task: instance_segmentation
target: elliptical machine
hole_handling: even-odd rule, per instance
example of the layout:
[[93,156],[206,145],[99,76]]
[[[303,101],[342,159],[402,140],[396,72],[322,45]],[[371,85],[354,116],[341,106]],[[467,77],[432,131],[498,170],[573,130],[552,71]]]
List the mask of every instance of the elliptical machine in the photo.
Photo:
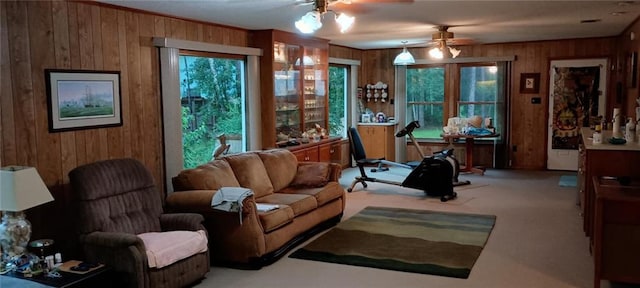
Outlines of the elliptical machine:
[[[457,193],[453,191],[453,185],[454,169],[451,163],[442,156],[447,153],[423,158],[419,165],[413,169],[403,182],[399,182],[369,177],[364,170],[365,165],[380,165],[384,159],[377,159],[367,158],[359,133],[355,127],[351,127],[348,131],[348,135],[350,140],[352,154],[360,171],[360,176],[357,176],[347,191],[351,193],[357,183],[362,183],[363,187],[367,187],[367,181],[372,182],[377,182],[422,190],[429,196],[438,196],[442,202],[457,198]],[[416,123],[410,124],[403,130],[413,138],[411,133],[416,127],[410,128],[411,124],[420,126]]]
[[[471,184],[469,180],[463,181],[459,181],[460,166],[458,161],[453,154],[454,148],[434,152],[433,157],[442,157],[450,163],[453,171],[452,176],[452,184],[454,187],[457,186],[467,185]],[[422,159],[427,158],[419,146],[418,142],[412,134],[413,130],[420,127],[419,121],[412,121],[406,126],[401,130],[396,133],[395,137],[400,137],[409,136],[411,142]],[[414,169],[421,164],[421,161],[412,161],[405,164]]]

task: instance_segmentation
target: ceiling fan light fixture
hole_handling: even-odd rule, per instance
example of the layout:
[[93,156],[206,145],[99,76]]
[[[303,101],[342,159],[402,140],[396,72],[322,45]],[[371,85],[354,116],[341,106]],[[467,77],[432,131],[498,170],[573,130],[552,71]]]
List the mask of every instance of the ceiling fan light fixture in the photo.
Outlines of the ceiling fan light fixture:
[[459,49],[457,49],[453,47],[448,47],[449,49],[450,54],[451,52],[452,58],[456,58],[461,52],[461,50]]
[[344,13],[341,13],[336,15],[335,19],[340,28],[340,33],[344,33],[350,29],[354,23],[355,21],[355,17],[351,16],[348,15]]
[[434,47],[428,51],[430,57],[437,59],[443,59],[444,56],[442,50],[438,47]]
[[407,50],[406,45],[406,41],[401,42],[405,45],[402,52],[396,56],[393,62],[394,65],[405,65],[414,64],[415,60],[411,53]]
[[307,13],[303,16],[297,21],[295,22],[295,26],[301,33],[308,34],[314,33],[314,32],[322,27],[321,16],[320,12],[316,10]]
[[331,12],[334,14],[334,19],[340,28],[340,32],[344,33],[351,28],[355,21],[355,17],[342,13],[338,13],[328,9],[329,3],[331,1],[325,0],[315,0],[314,2],[308,1],[306,3],[314,3],[314,10],[307,13],[295,22],[295,26],[301,33],[308,34],[313,33],[322,27],[322,18],[326,13]]

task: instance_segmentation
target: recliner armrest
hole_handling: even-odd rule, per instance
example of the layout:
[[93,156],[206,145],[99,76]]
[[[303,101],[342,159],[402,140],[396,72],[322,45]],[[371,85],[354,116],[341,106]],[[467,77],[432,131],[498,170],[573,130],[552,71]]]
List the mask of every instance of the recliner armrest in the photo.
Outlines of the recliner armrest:
[[114,232],[93,232],[86,235],[82,235],[80,239],[83,245],[85,261],[100,263],[106,264],[117,272],[124,272],[123,277],[126,277],[125,283],[129,283],[132,287],[143,287],[144,285],[148,263],[145,246],[142,240],[134,234]]
[[127,233],[111,232],[93,232],[86,235],[81,236],[81,241],[87,244],[94,246],[102,246],[106,248],[121,248],[129,246],[135,246],[140,245],[140,247],[144,247],[142,240],[135,235]]
[[160,223],[163,231],[189,230],[188,231],[206,230],[202,224],[204,222],[204,218],[201,214],[193,213],[169,213],[160,215]]

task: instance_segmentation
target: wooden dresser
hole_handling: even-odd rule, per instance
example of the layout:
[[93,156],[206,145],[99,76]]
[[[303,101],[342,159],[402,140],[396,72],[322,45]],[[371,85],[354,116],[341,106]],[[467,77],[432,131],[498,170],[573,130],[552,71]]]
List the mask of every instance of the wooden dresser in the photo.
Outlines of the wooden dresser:
[[594,186],[595,196],[593,251],[595,272],[594,279],[594,287],[600,287],[600,280],[604,279],[629,283],[640,284],[640,179],[633,179],[626,185],[621,184],[618,180],[594,176],[592,180]]
[[[609,235],[613,233],[610,227],[619,227],[617,226],[597,226],[610,221],[635,221],[640,220],[640,207],[637,201],[635,208],[630,211],[627,205],[624,212],[610,214],[606,211],[615,211],[605,207],[613,207],[618,204],[602,204],[611,201],[608,197],[609,192],[602,192],[599,199],[596,194],[596,185],[601,177],[605,176],[617,178],[623,176],[633,179],[640,179],[640,143],[628,143],[621,145],[614,145],[607,142],[611,135],[611,130],[603,131],[603,144],[593,144],[592,136],[593,131],[588,128],[582,128],[582,134],[580,148],[578,176],[578,189],[583,218],[583,228],[590,244],[589,248],[594,254],[596,280],[595,287],[599,287],[599,278],[620,281],[627,281],[640,278],[622,277],[620,273],[611,273],[611,267],[616,267],[627,260],[602,256],[612,252],[608,250],[611,246]],[[597,205],[604,205],[605,209],[597,212]],[[640,255],[635,255],[635,261],[640,261]],[[603,270],[607,273],[600,274]],[[633,213],[626,213],[633,210]],[[622,245],[622,242],[615,245]]]

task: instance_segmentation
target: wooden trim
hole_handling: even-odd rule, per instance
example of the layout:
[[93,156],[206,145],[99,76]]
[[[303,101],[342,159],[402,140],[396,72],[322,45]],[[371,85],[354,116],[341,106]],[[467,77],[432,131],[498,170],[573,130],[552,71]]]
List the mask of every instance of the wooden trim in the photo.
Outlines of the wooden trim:
[[340,58],[329,57],[329,64],[352,65],[350,66],[359,66],[361,65],[361,61],[359,60],[348,59]]
[[247,47],[215,44],[193,41],[161,37],[153,37],[153,45],[157,47],[175,48],[187,50],[202,51],[218,53],[229,54],[252,56],[262,56],[263,52],[262,49]]
[[451,58],[439,60],[431,59],[417,59],[414,65],[427,64],[439,64],[462,63],[466,63],[489,62],[513,61],[517,59],[516,58],[515,54],[510,56],[484,57],[471,57]]

